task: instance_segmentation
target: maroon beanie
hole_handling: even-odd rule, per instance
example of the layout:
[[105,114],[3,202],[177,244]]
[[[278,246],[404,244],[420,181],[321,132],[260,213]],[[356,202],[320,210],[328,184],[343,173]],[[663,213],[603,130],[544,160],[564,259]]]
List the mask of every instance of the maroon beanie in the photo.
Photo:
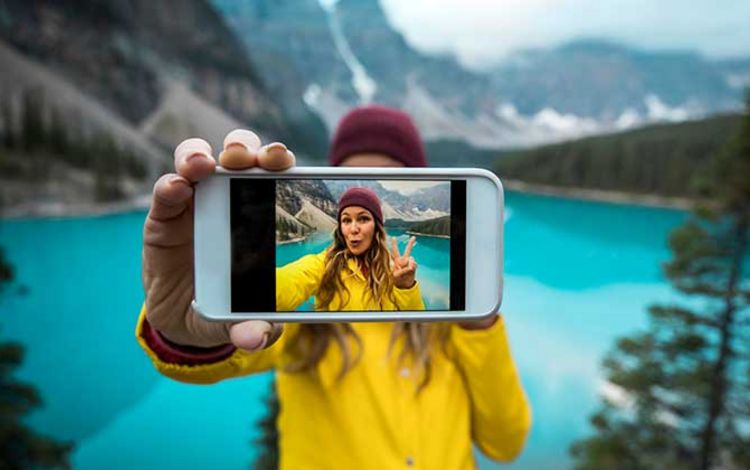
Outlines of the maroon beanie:
[[335,133],[329,152],[329,161],[331,165],[338,167],[347,156],[362,153],[378,153],[387,155],[398,160],[408,167],[423,167],[427,166],[426,156],[422,141],[418,131],[411,118],[405,113],[392,108],[376,105],[355,108],[342,118]]
[[352,187],[345,191],[340,198],[339,203],[337,222],[340,222],[341,213],[346,207],[355,206],[360,206],[370,211],[373,215],[382,225],[383,221],[382,211],[380,201],[377,195],[372,190],[362,187]]

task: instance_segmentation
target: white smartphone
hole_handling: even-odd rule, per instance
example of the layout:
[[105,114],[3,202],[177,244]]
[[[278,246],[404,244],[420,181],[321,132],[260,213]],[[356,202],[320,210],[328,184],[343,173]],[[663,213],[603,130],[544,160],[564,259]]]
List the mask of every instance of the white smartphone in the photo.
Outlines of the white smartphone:
[[[281,172],[269,172],[259,169],[229,171],[219,168],[215,175],[196,185],[194,221],[195,311],[208,320],[231,321],[254,319],[282,322],[435,321],[482,319],[498,311],[502,301],[503,279],[503,224],[504,198],[502,184],[494,174],[482,169],[313,167],[299,167]],[[380,272],[385,263],[395,264],[393,256],[410,256],[417,264],[409,292],[389,297],[392,302],[370,298],[365,293],[372,291],[367,263],[358,260],[365,243],[369,250],[384,249],[376,240],[387,236],[390,258],[381,257]],[[381,212],[380,217],[354,215],[358,223],[372,223],[379,235],[362,234],[360,225],[344,234],[343,223],[352,223],[338,210],[342,195],[360,192],[363,187],[375,196]],[[328,293],[334,292],[335,301],[323,302],[323,278],[327,270],[340,270],[326,277]],[[347,262],[332,263],[336,250]],[[333,277],[342,279],[356,276],[360,278],[332,284]],[[398,241],[394,255],[391,239]],[[358,240],[347,241],[353,232]],[[348,295],[340,292],[345,285]]]

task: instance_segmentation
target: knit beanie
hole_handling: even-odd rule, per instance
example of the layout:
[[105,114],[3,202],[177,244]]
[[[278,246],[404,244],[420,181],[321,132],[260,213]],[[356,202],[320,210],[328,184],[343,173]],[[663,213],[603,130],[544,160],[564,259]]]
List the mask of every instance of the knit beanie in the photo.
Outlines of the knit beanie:
[[355,108],[343,117],[336,130],[329,152],[329,161],[331,165],[338,167],[347,156],[362,153],[378,153],[387,155],[401,162],[408,167],[423,167],[427,166],[425,151],[419,132],[408,114],[392,108],[376,105]]
[[381,206],[379,198],[372,190],[362,187],[352,187],[345,191],[340,198],[338,212],[337,221],[340,221],[342,211],[347,207],[354,206],[360,206],[370,211],[375,218],[383,225],[383,219]]

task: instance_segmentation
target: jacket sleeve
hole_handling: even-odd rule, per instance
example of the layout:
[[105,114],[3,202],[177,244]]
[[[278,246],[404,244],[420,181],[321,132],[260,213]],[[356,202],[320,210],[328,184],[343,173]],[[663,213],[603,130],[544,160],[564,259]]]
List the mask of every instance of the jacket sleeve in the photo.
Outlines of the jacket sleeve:
[[531,425],[531,410],[512,357],[502,316],[500,316],[492,327],[481,330],[466,330],[456,324],[452,326],[450,341],[456,356],[457,367],[462,371],[470,396],[471,406],[472,437],[480,449],[490,458],[505,462],[515,459],[522,450]]
[[420,311],[425,310],[425,307],[418,282],[416,282],[411,288],[405,289],[394,288],[393,290],[394,296],[398,310],[407,311]]
[[307,255],[282,267],[276,269],[276,305],[277,311],[294,311],[302,304],[313,295],[317,294],[324,271],[325,252],[313,255]]
[[217,382],[224,379],[242,376],[271,369],[274,365],[277,354],[281,347],[282,338],[269,348],[256,352],[249,352],[236,348],[231,345],[220,346],[216,348],[200,348],[178,345],[170,342],[161,336],[158,331],[152,328],[146,319],[146,308],[144,304],[141,311],[136,327],[136,339],[156,368],[161,374],[181,382],[197,384],[208,384]]

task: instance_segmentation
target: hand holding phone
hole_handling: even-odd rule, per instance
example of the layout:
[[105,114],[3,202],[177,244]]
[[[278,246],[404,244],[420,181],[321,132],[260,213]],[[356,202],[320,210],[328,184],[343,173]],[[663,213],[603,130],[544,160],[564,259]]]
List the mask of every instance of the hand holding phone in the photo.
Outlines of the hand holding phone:
[[[193,234],[194,208],[193,200],[194,185],[215,173],[216,165],[210,144],[201,139],[187,139],[177,146],[174,153],[175,172],[163,175],[155,184],[150,209],[144,224],[144,237],[142,274],[146,297],[147,318],[150,324],[169,340],[182,345],[208,347],[232,342],[239,347],[251,350],[269,346],[280,334],[282,326],[262,321],[248,321],[236,323],[222,323],[208,322],[196,314],[191,307],[194,294]],[[222,165],[236,169],[244,169],[256,166],[271,170],[283,170],[295,165],[295,156],[279,143],[262,146],[260,140],[254,133],[244,130],[235,130],[226,135],[220,161]]]

